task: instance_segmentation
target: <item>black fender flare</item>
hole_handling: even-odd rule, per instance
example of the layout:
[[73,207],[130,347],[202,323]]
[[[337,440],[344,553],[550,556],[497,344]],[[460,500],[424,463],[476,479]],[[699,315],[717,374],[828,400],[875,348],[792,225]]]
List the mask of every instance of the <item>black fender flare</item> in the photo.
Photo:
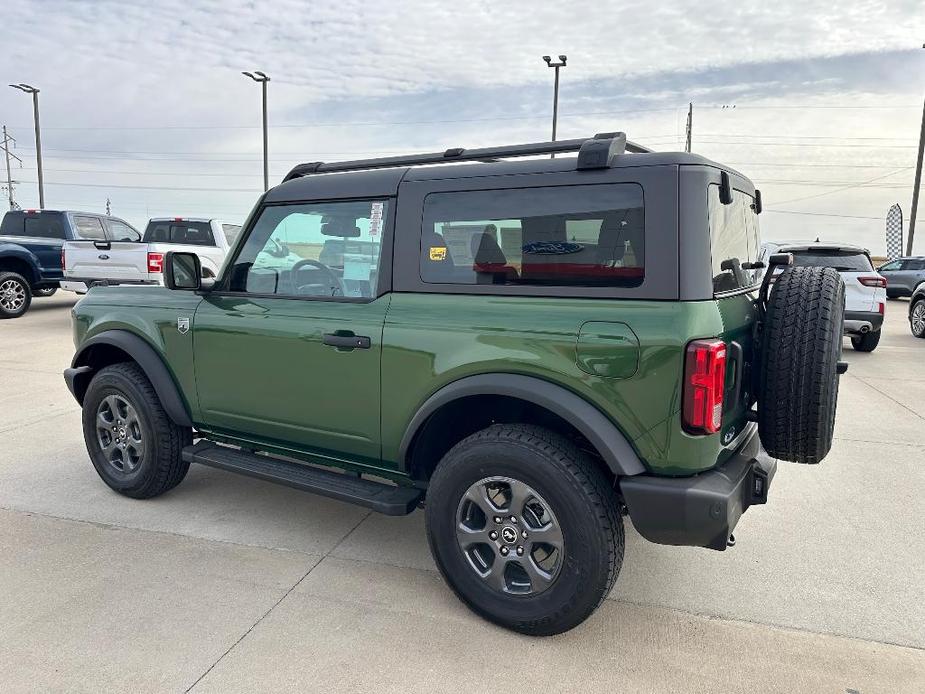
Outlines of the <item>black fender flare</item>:
[[596,407],[566,388],[538,378],[516,374],[493,373],[465,377],[448,384],[430,396],[417,411],[406,429],[401,441],[399,451],[399,460],[406,464],[411,447],[416,435],[431,415],[444,405],[458,399],[475,395],[497,395],[513,397],[538,405],[559,416],[577,429],[595,448],[613,473],[619,476],[629,476],[645,473],[646,469],[635,450],[619,428]]
[[93,368],[87,363],[91,348],[96,345],[110,345],[127,353],[139,366],[151,382],[165,411],[174,423],[180,426],[189,427],[193,426],[187,407],[176,383],[163,361],[152,346],[142,338],[128,331],[115,329],[102,332],[85,341],[73,358],[71,368],[65,370],[64,376],[69,388],[80,405],[93,374]]

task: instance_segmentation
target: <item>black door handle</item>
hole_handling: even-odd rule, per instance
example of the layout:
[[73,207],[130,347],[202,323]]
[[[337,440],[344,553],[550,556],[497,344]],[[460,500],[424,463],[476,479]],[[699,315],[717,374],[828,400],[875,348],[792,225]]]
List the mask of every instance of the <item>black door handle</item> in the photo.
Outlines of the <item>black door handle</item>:
[[340,348],[355,349],[369,349],[371,346],[371,339],[367,336],[359,336],[351,333],[349,334],[323,334],[323,344]]

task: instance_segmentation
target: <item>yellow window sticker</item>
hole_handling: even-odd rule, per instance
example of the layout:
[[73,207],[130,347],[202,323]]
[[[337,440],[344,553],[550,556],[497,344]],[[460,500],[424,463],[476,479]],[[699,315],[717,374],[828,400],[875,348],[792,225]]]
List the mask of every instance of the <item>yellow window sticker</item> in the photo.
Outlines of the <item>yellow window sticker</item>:
[[446,247],[431,247],[429,251],[429,256],[431,261],[443,261],[446,259],[447,249]]

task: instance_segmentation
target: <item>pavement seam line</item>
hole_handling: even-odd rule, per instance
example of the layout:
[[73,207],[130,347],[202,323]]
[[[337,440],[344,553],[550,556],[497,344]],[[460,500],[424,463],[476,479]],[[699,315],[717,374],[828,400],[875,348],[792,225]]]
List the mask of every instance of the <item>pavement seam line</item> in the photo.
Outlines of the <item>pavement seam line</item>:
[[853,377],[882,395],[909,412],[917,418],[925,420],[923,416],[903,403],[897,400],[893,397],[876,386],[859,376],[854,375]]
[[221,655],[185,690],[184,694],[188,694],[233,650],[279,605],[306,579],[312,571],[316,568],[345,540],[371,515],[372,511],[369,511],[353,526],[348,530],[346,534],[325,553],[261,616]]

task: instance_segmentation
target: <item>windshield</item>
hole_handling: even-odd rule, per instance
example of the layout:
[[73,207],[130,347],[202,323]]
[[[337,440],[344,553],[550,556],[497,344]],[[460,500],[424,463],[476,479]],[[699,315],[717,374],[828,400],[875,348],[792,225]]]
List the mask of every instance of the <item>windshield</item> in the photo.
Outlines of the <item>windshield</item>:
[[816,249],[808,251],[793,251],[794,266],[815,267],[830,267],[840,271],[865,272],[874,270],[869,257],[864,253],[856,251],[833,249]]

